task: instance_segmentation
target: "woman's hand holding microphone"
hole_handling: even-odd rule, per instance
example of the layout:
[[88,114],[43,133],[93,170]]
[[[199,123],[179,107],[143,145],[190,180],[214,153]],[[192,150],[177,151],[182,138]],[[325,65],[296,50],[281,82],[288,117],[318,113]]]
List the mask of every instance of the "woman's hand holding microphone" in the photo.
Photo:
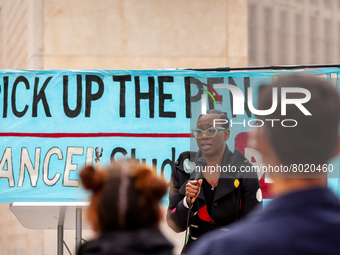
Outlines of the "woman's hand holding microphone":
[[190,204],[190,200],[191,200],[191,204],[194,203],[194,202],[198,196],[200,192],[203,179],[199,179],[198,181],[196,180],[188,181],[186,185],[185,193],[186,197],[186,201],[188,205]]

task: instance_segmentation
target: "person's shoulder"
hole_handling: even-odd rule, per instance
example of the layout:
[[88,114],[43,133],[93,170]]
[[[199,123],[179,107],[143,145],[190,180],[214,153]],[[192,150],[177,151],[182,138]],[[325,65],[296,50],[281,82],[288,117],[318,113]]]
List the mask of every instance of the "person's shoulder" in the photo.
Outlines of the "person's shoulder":
[[175,167],[179,168],[179,169],[183,170],[183,165],[184,161],[194,161],[194,160],[196,157],[197,152],[189,151],[185,151],[181,153],[178,158],[175,162]]
[[231,163],[232,163],[240,165],[247,165],[251,166],[252,165],[249,161],[244,155],[242,152],[236,149],[235,150],[232,154],[231,159]]
[[185,151],[181,153],[178,158],[177,161],[181,162],[188,158],[190,158],[192,154],[196,152],[186,151]]
[[246,254],[266,254],[262,252],[271,245],[266,238],[262,238],[265,236],[270,236],[265,233],[261,232],[265,226],[261,221],[253,220],[244,220],[244,221],[232,224],[229,229],[221,229],[213,231],[201,237],[200,238],[200,242],[195,243],[189,250],[189,255],[214,255],[223,254],[228,255],[237,254],[241,255]]
[[[216,230],[209,233],[201,237],[199,242],[195,243],[189,250],[189,255],[214,255],[223,254],[227,255],[238,254],[242,255],[243,254],[248,254],[244,250],[246,245],[247,250],[251,250],[253,254],[257,254],[255,248],[252,243],[252,239],[250,237],[250,233],[246,231],[241,231],[239,228],[234,230]],[[257,237],[253,234],[253,238]]]
[[242,152],[236,149],[235,149],[230,158],[230,165],[235,166],[237,171],[236,177],[241,178],[249,178],[256,179],[258,178],[256,170],[253,166],[251,162],[246,158]]
[[96,254],[100,254],[101,251],[102,253],[101,245],[102,247],[102,242],[97,238],[92,240],[91,240],[81,245],[77,253],[77,255],[83,255]]

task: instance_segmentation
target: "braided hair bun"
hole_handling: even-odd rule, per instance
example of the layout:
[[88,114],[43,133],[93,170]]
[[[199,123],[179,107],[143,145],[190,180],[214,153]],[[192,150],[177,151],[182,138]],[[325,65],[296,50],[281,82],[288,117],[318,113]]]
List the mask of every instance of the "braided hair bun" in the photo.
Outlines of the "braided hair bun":
[[81,171],[80,176],[81,182],[85,189],[91,190],[94,192],[98,191],[101,189],[102,189],[104,183],[107,176],[107,172],[105,171],[97,171],[92,167],[94,166],[87,166]]
[[164,179],[157,176],[155,172],[151,171],[150,169],[145,166],[141,166],[137,167],[134,174],[136,179],[135,184],[136,190],[140,191],[149,201],[153,201],[158,203],[162,197],[166,194],[167,190],[167,185]]

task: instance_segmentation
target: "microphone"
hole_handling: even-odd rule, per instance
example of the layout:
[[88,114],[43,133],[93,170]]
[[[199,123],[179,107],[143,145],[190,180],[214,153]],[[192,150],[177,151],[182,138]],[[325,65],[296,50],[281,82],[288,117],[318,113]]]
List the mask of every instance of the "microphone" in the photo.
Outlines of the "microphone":
[[[198,180],[203,178],[203,176],[201,170],[203,168],[207,165],[207,160],[205,158],[201,157],[197,159],[195,163],[196,167],[195,169],[196,173],[194,177],[194,180],[198,181]],[[196,171],[197,169],[198,166],[198,171]]]
[[[207,161],[205,158],[201,157],[195,161],[195,166],[196,164],[195,170],[196,172],[194,176],[194,180],[197,181],[200,179],[204,178],[204,177],[201,171],[201,168],[205,167],[207,165]],[[186,250],[186,242],[188,235],[188,231],[190,214],[191,210],[189,209],[188,209],[186,225],[185,237],[184,248],[182,252],[182,254],[185,254]],[[192,205],[192,198],[190,198],[189,207],[190,209]],[[198,169],[198,171],[196,170]],[[198,165],[198,168],[197,167]]]

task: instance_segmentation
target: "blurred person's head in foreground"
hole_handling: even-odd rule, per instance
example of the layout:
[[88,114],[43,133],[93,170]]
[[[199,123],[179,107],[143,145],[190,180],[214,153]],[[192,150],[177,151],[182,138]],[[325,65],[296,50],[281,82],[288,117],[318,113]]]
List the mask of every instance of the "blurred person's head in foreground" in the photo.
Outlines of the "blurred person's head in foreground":
[[[135,254],[152,254],[158,249],[161,254],[171,254],[172,246],[159,231],[158,226],[162,217],[161,210],[159,206],[160,201],[167,191],[167,183],[148,167],[132,161],[114,162],[110,166],[98,170],[91,166],[87,166],[81,171],[80,176],[82,184],[84,188],[91,191],[90,205],[87,211],[87,216],[93,230],[100,234],[98,239],[87,244],[82,247],[79,254],[92,254],[92,253],[83,252],[90,249],[91,245],[97,248],[103,249],[107,248],[107,252],[93,254],[121,254],[118,252],[129,253],[129,249],[134,249]],[[105,239],[109,242],[106,245]]]
[[[339,95],[334,87],[323,79],[314,77],[298,76],[291,76],[289,77],[281,77],[271,85],[261,86],[259,93],[259,109],[263,110],[270,109],[273,103],[272,94],[274,88],[277,88],[278,94],[277,108],[272,114],[264,116],[257,116],[265,123],[262,127],[254,129],[252,136],[255,142],[256,149],[262,154],[263,160],[266,164],[273,166],[281,166],[286,167],[286,172],[281,170],[270,174],[274,181],[282,183],[284,182],[289,183],[291,189],[294,189],[294,183],[302,189],[309,186],[320,185],[326,184],[327,170],[327,162],[339,153],[339,139],[340,103]],[[286,114],[284,115],[281,99],[282,90],[286,88],[303,88],[310,92],[310,101],[300,104],[291,103],[286,105]],[[298,92],[290,92],[285,95],[287,99],[297,99],[308,98],[305,93]],[[303,107],[312,115],[305,115],[307,112],[302,111]],[[287,120],[284,126],[280,123],[283,119]],[[273,185],[274,193],[276,192],[275,187],[280,189],[280,186]],[[279,120],[274,122],[270,121],[265,121],[266,119]],[[321,166],[321,171],[316,170]]]

